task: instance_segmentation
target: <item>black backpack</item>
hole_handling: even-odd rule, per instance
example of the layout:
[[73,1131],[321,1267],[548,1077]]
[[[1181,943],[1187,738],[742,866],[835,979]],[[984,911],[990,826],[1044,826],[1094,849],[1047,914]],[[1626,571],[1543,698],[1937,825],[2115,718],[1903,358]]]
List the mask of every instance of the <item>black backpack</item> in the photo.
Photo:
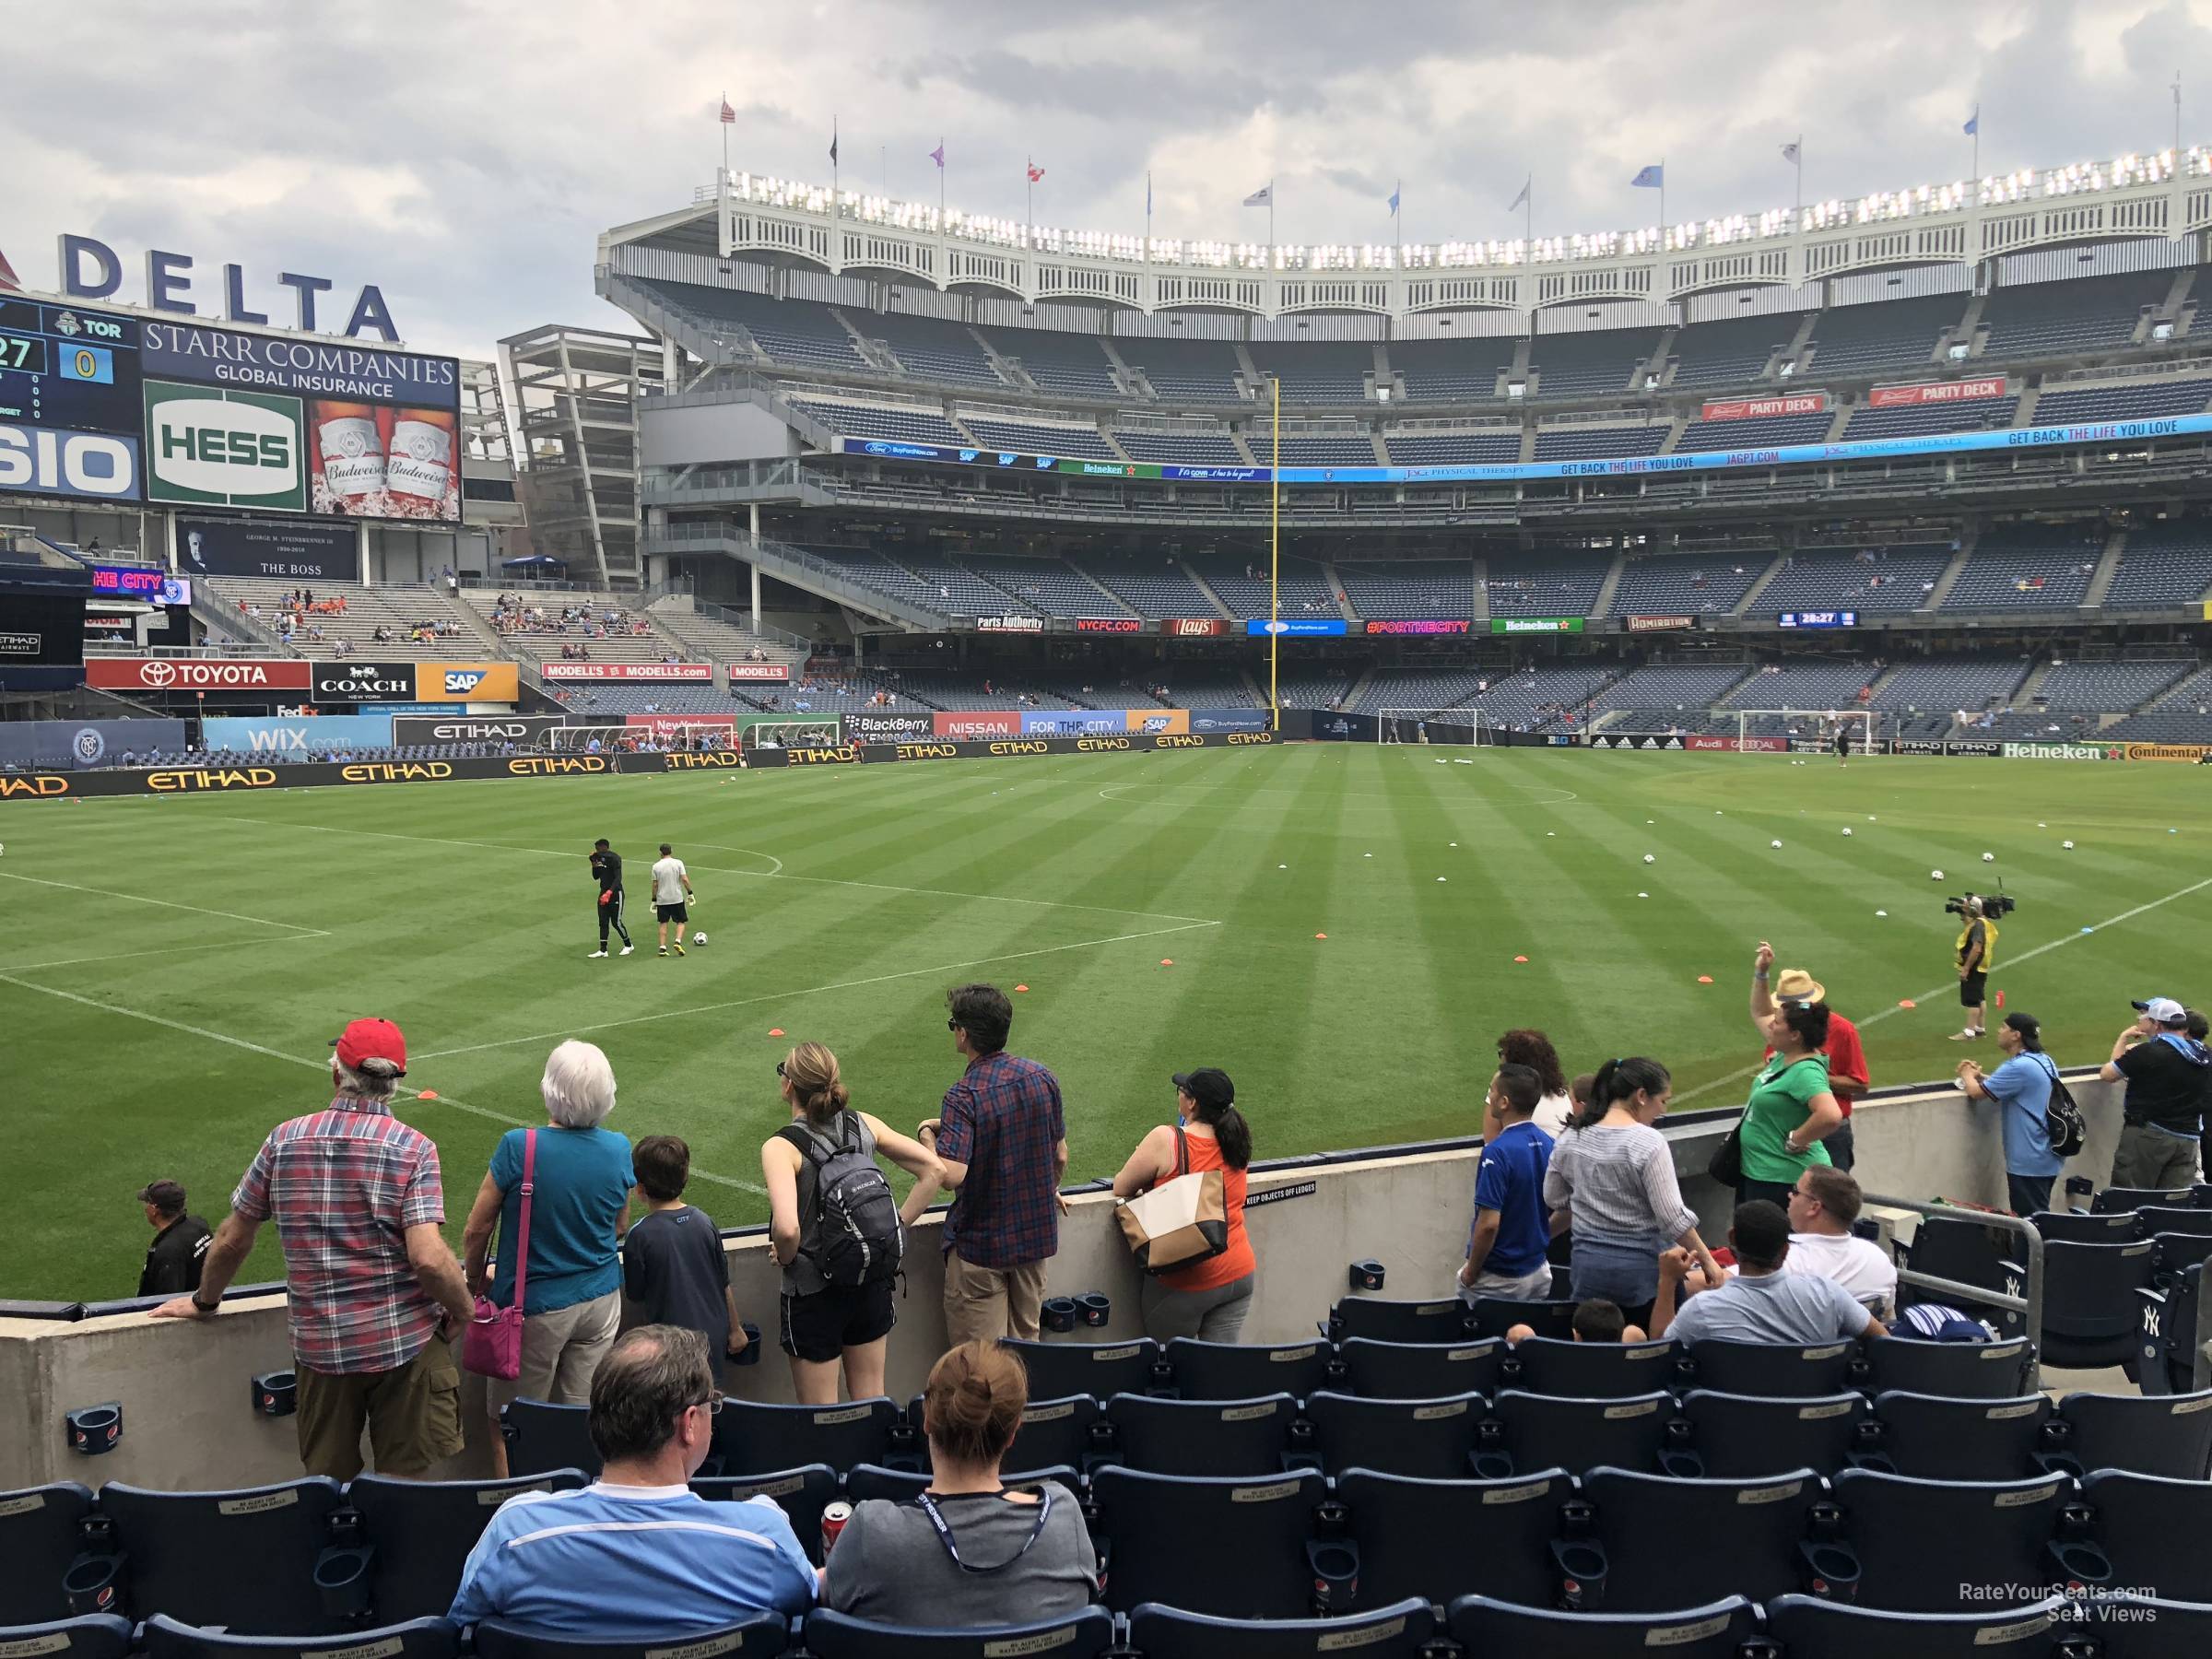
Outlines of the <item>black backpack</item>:
[[799,1148],[815,1170],[818,1247],[812,1260],[831,1286],[853,1287],[889,1277],[899,1272],[903,1252],[903,1228],[890,1186],[873,1157],[863,1148],[859,1119],[850,1112],[841,1114],[839,1142],[833,1147],[794,1123],[777,1134]]
[[2086,1119],[2053,1063],[2046,1059],[2044,1063],[2052,1080],[2052,1089],[2046,1107],[2045,1127],[2053,1154],[2062,1158],[2072,1158],[2081,1151],[2086,1139]]

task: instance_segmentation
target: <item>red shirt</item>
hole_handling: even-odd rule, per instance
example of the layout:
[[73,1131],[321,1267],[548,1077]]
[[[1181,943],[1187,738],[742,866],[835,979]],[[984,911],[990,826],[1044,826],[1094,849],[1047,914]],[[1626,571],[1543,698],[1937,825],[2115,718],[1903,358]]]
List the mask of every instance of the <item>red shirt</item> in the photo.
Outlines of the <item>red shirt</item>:
[[[1831,1013],[1828,1038],[1824,1050],[1828,1059],[1831,1085],[1837,1077],[1855,1081],[1862,1092],[1870,1087],[1870,1076],[1857,1028],[1844,1017]],[[1835,1091],[1835,1098],[1847,1120],[1852,1111],[1851,1100],[1841,1091]],[[1765,1053],[1770,1058],[1774,1052],[1771,1046]]]
[[1159,1282],[1169,1290],[1185,1292],[1216,1288],[1254,1273],[1257,1266],[1245,1228],[1246,1171],[1227,1167],[1217,1137],[1187,1135],[1189,1171],[1195,1173],[1216,1169],[1223,1171],[1224,1200],[1228,1222],[1227,1245],[1223,1253],[1192,1266],[1159,1275]]

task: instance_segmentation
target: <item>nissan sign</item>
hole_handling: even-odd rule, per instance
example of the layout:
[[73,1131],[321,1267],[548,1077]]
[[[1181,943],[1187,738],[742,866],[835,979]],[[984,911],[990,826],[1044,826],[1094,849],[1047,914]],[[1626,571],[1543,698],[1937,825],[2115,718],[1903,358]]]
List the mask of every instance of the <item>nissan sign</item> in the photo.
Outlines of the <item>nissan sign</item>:
[[298,659],[144,657],[88,657],[85,663],[87,686],[96,689],[171,692],[229,691],[308,691],[312,684],[311,664]]
[[363,703],[411,700],[416,688],[416,665],[412,662],[380,662],[337,659],[313,663],[312,692],[315,703]]

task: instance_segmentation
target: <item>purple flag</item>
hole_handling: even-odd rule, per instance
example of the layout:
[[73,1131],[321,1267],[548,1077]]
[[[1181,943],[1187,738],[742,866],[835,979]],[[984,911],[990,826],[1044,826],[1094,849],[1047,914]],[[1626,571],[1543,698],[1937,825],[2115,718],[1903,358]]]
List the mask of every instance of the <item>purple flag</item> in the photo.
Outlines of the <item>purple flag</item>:
[[941,139],[937,147],[929,153],[929,157],[941,171],[945,166],[945,142]]

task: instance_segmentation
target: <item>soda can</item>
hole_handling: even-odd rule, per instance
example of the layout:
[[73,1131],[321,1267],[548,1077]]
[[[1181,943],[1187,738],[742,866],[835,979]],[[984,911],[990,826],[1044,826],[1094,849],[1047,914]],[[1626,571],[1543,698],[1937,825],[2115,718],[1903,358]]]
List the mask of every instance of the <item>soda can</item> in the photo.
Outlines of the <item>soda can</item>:
[[821,1547],[824,1559],[828,1558],[853,1512],[852,1504],[839,1500],[824,1507],[821,1522]]

